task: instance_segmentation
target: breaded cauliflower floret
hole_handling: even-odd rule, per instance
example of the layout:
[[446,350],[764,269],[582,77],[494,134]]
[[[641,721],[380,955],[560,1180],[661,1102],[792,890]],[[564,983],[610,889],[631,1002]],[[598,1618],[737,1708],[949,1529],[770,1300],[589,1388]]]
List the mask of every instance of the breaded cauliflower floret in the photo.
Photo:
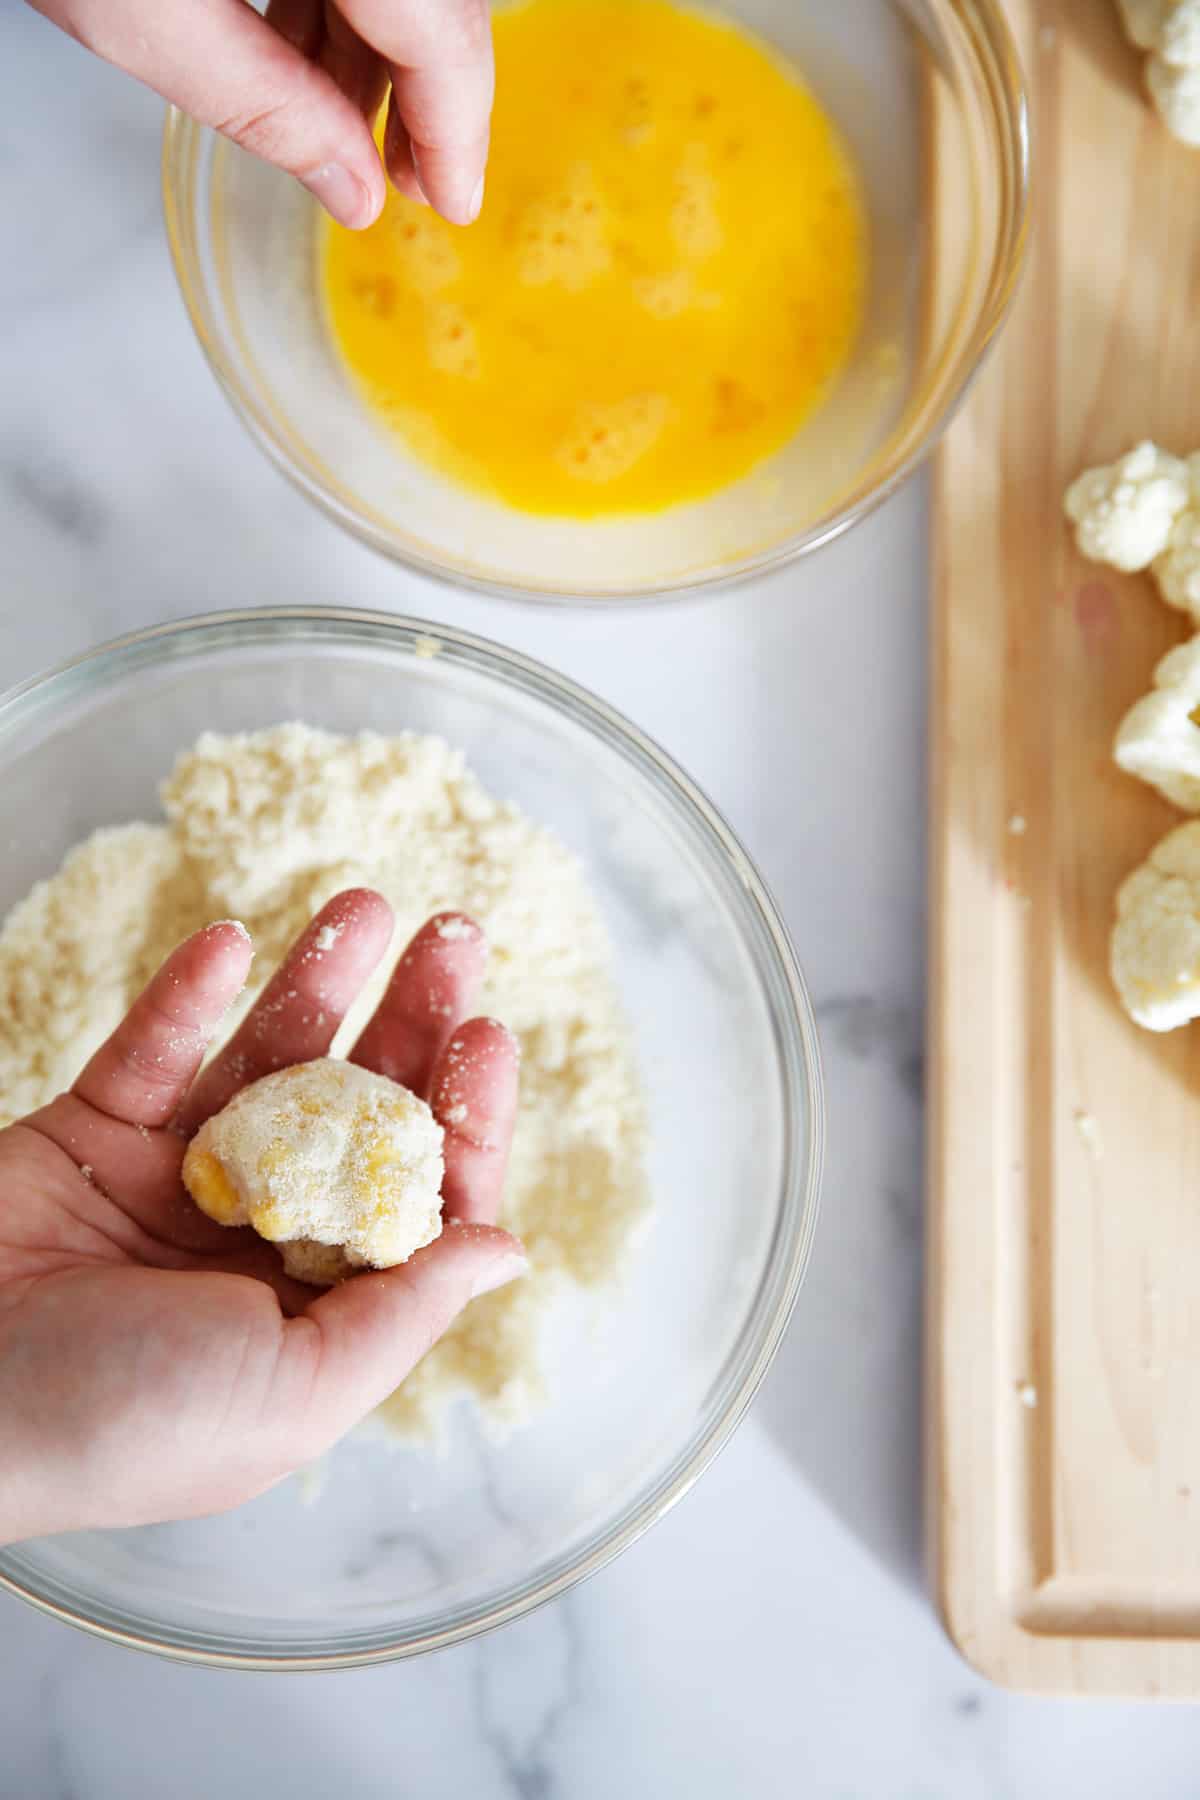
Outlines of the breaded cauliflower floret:
[[441,1233],[442,1131],[426,1103],[382,1075],[327,1057],[270,1074],[242,1090],[197,1132],[185,1156],[182,1179],[201,1210],[222,1225],[249,1225],[281,1249],[286,1270],[298,1279],[325,1286],[364,1266],[388,1267],[402,1262]]
[[1114,759],[1119,767],[1151,784],[1168,800],[1186,812],[1200,813],[1200,635],[1170,651],[1158,664],[1153,674],[1154,688],[1131,708],[1119,727],[1114,744]]
[[1144,569],[1166,549],[1172,526],[1190,498],[1187,465],[1146,440],[1113,463],[1084,472],[1068,487],[1064,502],[1065,511],[1076,527],[1076,543],[1084,556],[1128,572]]
[[1187,460],[1190,494],[1188,505],[1177,516],[1171,528],[1166,548],[1153,560],[1152,571],[1162,598],[1168,604],[1189,614],[1200,627],[1200,453],[1193,453]]
[[1123,1005],[1135,1022],[1152,1031],[1169,1031],[1200,1016],[1200,821],[1191,821],[1166,834],[1146,861],[1125,880],[1117,895],[1117,916],[1111,939],[1111,973]]

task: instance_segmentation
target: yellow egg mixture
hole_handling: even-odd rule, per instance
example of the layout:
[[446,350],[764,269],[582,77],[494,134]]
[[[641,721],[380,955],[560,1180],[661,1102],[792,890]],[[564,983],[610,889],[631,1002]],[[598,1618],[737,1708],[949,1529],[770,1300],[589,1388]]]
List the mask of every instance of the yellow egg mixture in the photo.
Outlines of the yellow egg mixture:
[[420,457],[463,484],[533,514],[583,516],[654,510],[712,494],[782,446],[818,404],[847,360],[861,317],[866,255],[863,215],[853,170],[835,128],[794,72],[731,23],[654,0],[526,0],[496,13],[497,98],[484,211],[465,231],[393,192],[378,223],[363,234],[328,225],[321,246],[324,298],[334,338],[360,389]]

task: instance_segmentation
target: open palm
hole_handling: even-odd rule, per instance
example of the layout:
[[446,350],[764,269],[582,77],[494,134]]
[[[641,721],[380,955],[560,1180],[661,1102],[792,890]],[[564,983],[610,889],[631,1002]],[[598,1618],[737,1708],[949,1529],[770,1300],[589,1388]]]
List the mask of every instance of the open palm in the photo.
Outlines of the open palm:
[[[242,927],[226,922],[208,926],[176,949],[68,1093],[0,1135],[0,1541],[82,1526],[126,1525],[220,1510],[257,1494],[329,1446],[397,1384],[471,1298],[512,1278],[525,1266],[519,1244],[494,1226],[516,1107],[517,1051],[511,1035],[491,1020],[466,1018],[483,969],[486,947],[478,929],[458,916],[431,920],[413,939],[351,1057],[427,1096],[445,1131],[444,1228],[441,1237],[398,1269],[363,1274],[322,1294],[285,1276],[277,1252],[247,1230],[228,1231],[204,1217],[185,1194],[179,1174],[188,1137],[241,1086],[275,1069],[325,1054],[342,1017],[387,946],[393,921],[386,901],[369,890],[350,890],[331,901],[303,933],[230,1043],[197,1075],[207,1044],[247,977],[253,949]],[[454,1104],[449,1104],[447,1056],[455,1055]]]

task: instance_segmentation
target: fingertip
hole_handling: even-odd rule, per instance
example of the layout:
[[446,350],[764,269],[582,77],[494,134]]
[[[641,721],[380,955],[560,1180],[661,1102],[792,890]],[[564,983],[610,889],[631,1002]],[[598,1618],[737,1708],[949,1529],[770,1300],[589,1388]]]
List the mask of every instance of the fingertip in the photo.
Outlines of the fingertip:
[[470,1298],[476,1299],[528,1274],[529,1262],[525,1247],[519,1238],[494,1225],[451,1218],[444,1221],[443,1238],[456,1246],[461,1246],[470,1260],[469,1278]]
[[527,1257],[521,1251],[495,1257],[479,1274],[472,1285],[471,1299],[476,1299],[510,1284],[515,1280],[523,1278],[528,1272],[529,1266]]
[[337,948],[343,956],[349,947],[378,959],[390,940],[394,927],[394,915],[389,902],[376,890],[364,887],[345,889],[333,896],[315,915],[297,947],[297,951],[310,959]]
[[425,921],[399,957],[380,1005],[365,1027],[351,1058],[424,1096],[428,1092],[432,1076],[455,1029],[472,1006],[484,974],[488,952],[487,939],[478,924],[465,913],[448,909]]
[[219,920],[201,927],[166,960],[160,973],[161,980],[175,998],[194,988],[196,1001],[202,1013],[215,1021],[244,985],[254,956],[252,939],[245,925],[236,920]]
[[349,170],[340,163],[327,163],[299,175],[299,180],[335,222],[350,230],[363,229],[369,223],[368,214],[370,207],[369,195],[363,183]]
[[501,1201],[519,1100],[519,1049],[511,1031],[494,1019],[476,1018],[468,1021],[453,1035],[434,1072],[430,1097],[431,1107],[444,1132],[443,1208],[447,1217],[471,1221],[493,1221]]
[[[387,949],[393,930],[393,911],[384,897],[371,888],[352,888],[341,891],[324,905],[297,939],[232,1038],[200,1074],[179,1114],[185,1132],[195,1131],[204,1120],[223,1107],[238,1089],[274,1070],[326,1054],[342,1019]],[[239,935],[233,927],[225,926],[230,947]],[[234,993],[246,976],[244,967]],[[234,995],[225,994],[224,1006]]]
[[249,929],[238,919],[225,919],[211,922],[199,929],[195,935],[195,941],[212,954],[220,954],[234,961],[242,961],[248,966],[254,955],[253,941]]
[[456,1319],[470,1301],[519,1277],[528,1266],[522,1245],[503,1230],[485,1225],[459,1226],[448,1220],[439,1238],[394,1269],[359,1273],[310,1301],[302,1320],[290,1322],[290,1341],[298,1347],[306,1374],[311,1368],[311,1327],[318,1327],[319,1353],[315,1386],[309,1381],[310,1409],[335,1436],[391,1392]]
[[433,915],[418,935],[422,936],[429,933],[446,942],[466,941],[486,942],[485,934],[481,926],[468,914],[455,910],[447,910]]
[[377,222],[382,214],[386,198],[386,183],[380,182],[378,191],[374,193],[368,193],[368,202],[361,224],[351,228],[360,231],[367,230]]
[[485,175],[481,174],[476,185],[469,207],[468,223],[473,223],[478,217],[481,211],[485,192]]
[[515,1087],[521,1052],[518,1040],[506,1025],[493,1017],[479,1016],[467,1020],[454,1031],[440,1059],[433,1083],[435,1113],[441,1101],[465,1103],[472,1114],[497,1110],[495,1103],[499,1100],[505,1113],[515,1102]]
[[448,222],[463,228],[474,223],[482,209],[488,145],[486,140],[453,150],[434,150],[411,143],[410,154],[416,181],[429,202]]
[[[405,961],[410,965],[432,959],[443,967],[456,970],[462,980],[468,980],[473,984],[482,978],[489,957],[489,945],[485,932],[473,918],[460,911],[446,911],[432,916],[417,932],[405,952]],[[461,1011],[455,1023],[462,1019]]]
[[502,1021],[490,1016],[484,1016],[476,1021],[467,1023],[476,1023],[485,1029],[490,1037],[501,1040],[506,1044],[516,1062],[520,1062],[521,1054],[520,1042],[515,1033]]
[[375,143],[374,137],[371,136],[366,186],[368,198],[368,214],[363,228],[368,227],[376,222],[382,214],[387,195],[387,177],[384,165]]
[[[387,949],[394,929],[394,916],[389,902],[376,890],[364,887],[343,890],[331,898],[315,915],[286,957],[273,982],[291,996],[301,984],[326,1011],[343,1012],[353,1001]],[[266,1010],[262,1016],[269,1027],[274,1014]]]
[[419,206],[428,207],[429,201],[422,188],[415,167],[409,135],[399,111],[394,90],[389,99],[384,135],[383,158],[386,175],[396,190]]

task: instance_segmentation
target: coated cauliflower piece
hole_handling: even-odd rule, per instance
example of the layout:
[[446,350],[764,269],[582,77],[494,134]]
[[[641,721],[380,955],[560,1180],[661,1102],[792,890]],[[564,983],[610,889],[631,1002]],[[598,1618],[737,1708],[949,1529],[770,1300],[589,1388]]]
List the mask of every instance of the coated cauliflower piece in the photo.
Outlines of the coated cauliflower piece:
[[1146,440],[1110,465],[1097,467],[1080,475],[1067,490],[1063,507],[1076,527],[1076,543],[1084,556],[1128,572],[1145,569],[1166,549],[1173,524],[1190,499],[1187,464]]
[[279,1071],[245,1087],[195,1134],[183,1161],[183,1181],[199,1208],[223,1226],[250,1225],[263,1237],[279,1245],[287,1273],[316,1285],[328,1285],[365,1266],[388,1267],[400,1263],[441,1234],[442,1130],[427,1105],[406,1089],[380,1075],[337,1059],[322,1058]]
[[1146,861],[1127,878],[1117,893],[1117,915],[1111,939],[1111,973],[1122,1003],[1135,1022],[1152,1031],[1169,1031],[1200,1016],[1200,821],[1190,821],[1166,834]]
[[1119,727],[1114,744],[1114,759],[1119,767],[1147,782],[1185,812],[1200,813],[1200,635],[1170,651],[1158,664],[1154,672],[1154,688],[1131,708]]
[[1171,529],[1166,549],[1154,559],[1152,570],[1162,598],[1168,604],[1190,614],[1196,625],[1200,627],[1200,454],[1194,454],[1187,459],[1190,489],[1189,504],[1177,517]]

